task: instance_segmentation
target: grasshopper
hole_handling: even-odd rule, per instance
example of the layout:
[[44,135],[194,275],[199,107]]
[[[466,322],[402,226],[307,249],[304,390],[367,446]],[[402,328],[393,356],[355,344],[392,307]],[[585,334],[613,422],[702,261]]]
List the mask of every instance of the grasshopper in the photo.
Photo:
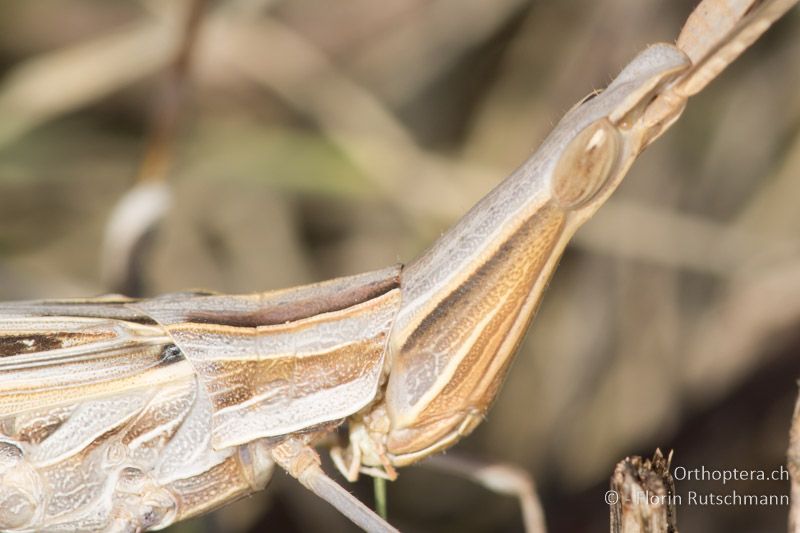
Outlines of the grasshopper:
[[561,255],[573,234],[613,193],[639,154],[679,117],[689,97],[701,90],[798,0],[705,2],[691,16],[676,44],[655,44],[636,56],[603,92],[591,94],[568,112],[531,158],[487,195],[429,249],[410,264],[285,290],[243,295],[180,292],[146,300],[114,296],[91,299],[17,302],[0,305],[0,529],[7,531],[137,531],[163,528],[265,487],[276,464],[367,531],[387,531],[393,528],[323,472],[316,449],[346,422],[346,446],[329,446],[335,466],[350,481],[362,474],[395,479],[396,470],[448,448],[475,429],[489,409]]

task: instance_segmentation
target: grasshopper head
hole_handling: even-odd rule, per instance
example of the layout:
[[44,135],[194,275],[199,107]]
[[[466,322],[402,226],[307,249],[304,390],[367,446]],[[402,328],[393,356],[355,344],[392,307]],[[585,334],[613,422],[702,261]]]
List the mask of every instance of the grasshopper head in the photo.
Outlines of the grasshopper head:
[[586,219],[605,201],[619,184],[637,155],[670,123],[678,117],[684,106],[685,100],[671,100],[669,109],[654,120],[647,110],[663,89],[690,66],[690,60],[673,45],[659,44],[650,47],[634,59],[603,93],[591,95],[568,112],[553,135],[559,148],[549,175],[551,200],[561,209],[583,213]]
[[[401,277],[402,302],[387,345],[391,370],[385,392],[386,427],[385,454],[395,466],[407,464],[447,447],[474,429],[494,399],[566,244],[578,228],[613,192],[638,154],[664,126],[648,112],[653,101],[663,102],[662,94],[690,63],[687,57],[673,45],[656,45],[643,52],[628,65],[604,92],[582,102],[566,114],[542,145],[520,168],[498,185],[423,255],[403,270]],[[676,107],[663,106],[662,121],[678,117],[683,101],[675,100]]]

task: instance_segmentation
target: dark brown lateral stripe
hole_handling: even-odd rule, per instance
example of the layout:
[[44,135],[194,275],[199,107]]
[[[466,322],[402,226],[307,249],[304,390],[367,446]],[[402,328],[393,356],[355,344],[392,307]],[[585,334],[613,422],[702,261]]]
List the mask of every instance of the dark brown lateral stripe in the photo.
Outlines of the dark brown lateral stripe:
[[18,335],[0,335],[0,357],[6,357],[20,354],[33,353],[39,351],[46,351],[61,348],[62,344],[62,340],[55,335],[33,334],[20,334]]
[[[505,337],[538,278],[545,275],[548,279],[553,270],[543,271],[564,228],[565,218],[559,210],[543,208],[530,217],[469,276],[442,298],[408,336],[396,357],[403,363],[393,369],[390,383],[400,383],[410,404],[415,404],[432,388],[437,386],[440,369],[449,364],[452,358],[466,347],[466,352],[457,372],[443,390],[450,392],[459,387],[469,387],[456,393],[441,393],[430,401],[432,406],[442,409],[437,415],[456,408],[456,401],[468,403],[479,374],[492,362],[500,343],[496,341]],[[473,337],[479,321],[495,313],[495,316],[478,338]],[[434,358],[431,354],[441,354]]]
[[210,303],[218,297],[211,296],[206,299],[197,298],[192,302],[193,308],[187,309],[185,321],[206,324],[213,324],[237,327],[253,327],[275,325],[299,320],[326,313],[339,311],[381,296],[400,286],[400,267],[393,267],[386,270],[337,279],[294,289],[291,299],[281,300],[282,290],[275,293],[264,293],[263,302],[255,309],[225,311],[214,304],[203,310],[203,299]]
[[[495,280],[488,281],[493,275],[503,281],[503,276],[498,276],[495,272],[502,271],[503,263],[511,256],[520,255],[520,250],[527,252],[529,248],[538,244],[549,251],[563,227],[564,218],[554,218],[549,214],[537,213],[531,217],[479,267],[475,270],[474,274],[453,289],[451,293],[441,300],[410,334],[403,344],[403,349],[422,354],[426,353],[423,348],[426,336],[430,336],[433,329],[443,328],[443,323],[453,319],[453,310],[458,308],[458,302],[468,295],[476,292],[486,285],[501,283]],[[541,268],[547,256],[547,252],[538,252],[542,255],[533,261],[524,254],[518,268],[532,270]]]
[[8,334],[0,333],[0,357],[7,357],[42,352],[80,345],[85,345],[113,338],[113,334],[107,333],[77,332],[56,331],[46,334],[35,332],[15,332]]

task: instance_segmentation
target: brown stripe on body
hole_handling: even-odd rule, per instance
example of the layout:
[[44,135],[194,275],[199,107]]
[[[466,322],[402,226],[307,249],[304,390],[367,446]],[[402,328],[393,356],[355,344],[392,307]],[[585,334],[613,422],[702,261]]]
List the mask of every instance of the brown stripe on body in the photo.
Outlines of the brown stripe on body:
[[324,293],[310,292],[305,298],[295,301],[275,304],[271,304],[266,297],[262,303],[262,307],[255,311],[236,314],[196,311],[187,314],[187,320],[191,322],[209,323],[249,327],[280,324],[288,322],[293,322],[321,314],[339,311],[380,296],[395,288],[399,287],[399,276],[393,278],[377,280],[365,285],[352,287],[344,284],[340,287],[334,287],[330,290],[326,289]]
[[[222,447],[302,429],[318,424],[340,419],[357,411],[373,400],[383,376],[385,348],[389,332],[400,303],[400,290],[396,288],[344,309],[328,312],[291,322],[251,327],[180,322],[164,326],[193,366],[212,403],[214,414],[214,446]],[[171,311],[166,316],[175,318]],[[154,313],[157,320],[163,317]]]
[[254,327],[274,325],[297,321],[327,313],[337,312],[377,298],[399,287],[401,266],[395,266],[382,270],[289,289],[242,295],[227,295],[195,296],[188,294],[168,295],[131,304],[147,313],[163,324],[174,324],[185,322],[243,327]]
[[112,339],[117,335],[112,332],[65,332],[55,331],[50,333],[32,332],[22,332],[0,333],[0,357],[9,357],[17,355],[28,354],[66,348]]
[[129,447],[133,454],[140,453],[142,448],[152,450],[154,454],[167,442],[173,437],[193,406],[196,398],[197,381],[194,375],[187,375],[180,379],[163,385],[150,400],[145,408],[134,420],[129,423],[120,439],[122,443]]
[[238,454],[233,454],[222,462],[195,476],[175,480],[164,487],[173,495],[177,503],[177,514],[174,521],[181,521],[200,514],[208,512],[229,502],[240,498],[254,491],[249,483],[245,472],[247,467],[242,464]]
[[8,419],[6,427],[3,428],[6,435],[14,439],[36,445],[42,442],[47,438],[65,422],[75,409],[78,403],[51,407],[34,411],[29,411]]
[[[345,302],[371,297],[339,310],[325,312],[293,321],[249,327],[218,323],[185,322],[180,320],[195,303],[205,309],[226,307],[222,301],[209,302],[207,298],[187,302],[152,300],[145,302],[142,308],[161,323],[194,368],[212,403],[214,446],[219,449],[264,437],[272,437],[343,418],[359,410],[373,400],[383,376],[386,342],[400,303],[400,289],[388,287],[396,286],[399,267],[358,277],[358,284],[346,297],[318,308],[333,309]],[[296,302],[305,300],[311,293],[320,294],[319,285],[266,294],[266,301]],[[240,310],[254,304],[251,296],[219,297],[230,299],[228,303]],[[348,281],[335,280],[323,285],[326,293]],[[272,312],[266,307],[262,316]]]
[[291,388],[295,358],[289,355],[262,361],[252,360],[230,361],[200,361],[194,366],[205,384],[214,409],[219,410],[233,407],[257,398],[266,404],[280,405],[281,401],[288,402],[291,397]]
[[[487,408],[520,340],[521,335],[509,346],[507,338],[512,327],[523,331],[532,318],[542,292],[531,293],[537,285],[542,288],[552,272],[543,272],[554,247],[561,237],[566,218],[560,210],[550,207],[539,210],[514,233],[468,278],[438,303],[434,309],[419,325],[400,348],[390,380],[387,393],[390,397],[398,388],[404,391],[400,396],[408,402],[395,405],[402,418],[411,416],[405,409],[413,409],[415,423],[420,425],[480,406],[481,411]],[[452,376],[447,379],[441,376],[452,366],[454,357],[461,357]],[[443,387],[424,405],[418,403],[438,386]]]
[[200,362],[196,366],[198,372],[207,384],[207,389],[216,411],[253,401],[277,407],[290,404],[294,399],[314,395],[355,380],[369,373],[370,369],[380,362],[386,335],[382,334],[373,338],[346,344],[332,350],[327,350],[314,354],[301,356],[285,354],[258,361],[214,361]]

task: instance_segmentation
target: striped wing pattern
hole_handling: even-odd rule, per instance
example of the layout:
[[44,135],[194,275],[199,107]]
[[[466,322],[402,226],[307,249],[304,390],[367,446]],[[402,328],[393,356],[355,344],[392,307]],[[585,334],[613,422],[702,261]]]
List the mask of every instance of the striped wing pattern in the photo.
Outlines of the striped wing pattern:
[[127,528],[156,529],[208,510],[262,487],[271,471],[271,461],[255,460],[249,442],[260,437],[277,437],[343,419],[373,401],[384,374],[384,347],[399,301],[399,267],[290,290],[239,296],[180,293],[142,301],[113,296],[89,300],[41,301],[0,304],[0,531],[107,531]]
[[[384,374],[385,344],[400,301],[399,267],[285,291],[241,296],[220,296],[192,297],[181,295],[144,302],[136,306],[162,324],[193,365],[211,397],[214,410],[213,443],[217,449],[240,444],[259,438],[279,436],[345,417],[361,409],[374,400]],[[203,321],[207,316],[215,316],[215,322]],[[271,310],[269,316],[258,310]]]

